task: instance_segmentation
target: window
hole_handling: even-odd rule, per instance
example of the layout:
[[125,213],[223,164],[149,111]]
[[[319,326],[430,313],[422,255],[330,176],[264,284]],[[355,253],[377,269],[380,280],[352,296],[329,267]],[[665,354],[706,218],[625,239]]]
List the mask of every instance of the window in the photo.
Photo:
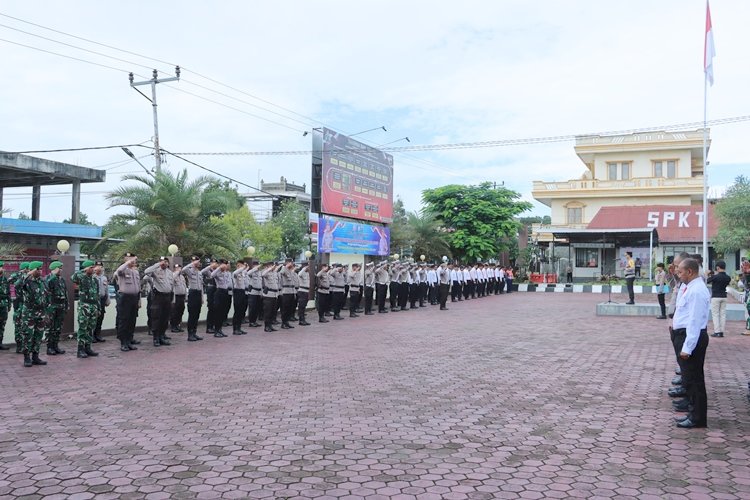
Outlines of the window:
[[581,206],[576,208],[567,208],[567,224],[582,224],[582,210]]
[[630,179],[631,175],[631,162],[607,162],[608,180],[618,180],[618,178],[622,180]]
[[608,168],[608,179],[611,180],[617,180],[617,170],[618,164],[616,163],[609,163],[607,164]]
[[667,160],[665,161],[654,161],[653,164],[654,177],[659,177],[676,178],[676,160]]
[[599,253],[598,249],[576,248],[575,251],[575,263],[576,267],[589,268],[599,268]]

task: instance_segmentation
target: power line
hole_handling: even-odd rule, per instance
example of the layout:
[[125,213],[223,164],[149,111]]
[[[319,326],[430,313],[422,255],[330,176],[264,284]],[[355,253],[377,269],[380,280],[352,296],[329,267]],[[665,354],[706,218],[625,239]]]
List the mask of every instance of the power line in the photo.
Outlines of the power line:
[[77,148],[67,148],[43,150],[14,151],[9,151],[3,152],[9,154],[33,154],[46,153],[65,152],[84,151],[93,150],[116,149],[124,147],[145,147],[142,142],[138,144],[112,145],[104,146],[79,147]]

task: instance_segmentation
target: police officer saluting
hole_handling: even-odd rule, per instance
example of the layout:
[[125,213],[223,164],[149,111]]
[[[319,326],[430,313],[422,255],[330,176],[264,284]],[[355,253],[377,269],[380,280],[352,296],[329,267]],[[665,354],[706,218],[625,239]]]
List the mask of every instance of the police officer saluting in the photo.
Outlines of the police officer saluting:
[[140,275],[137,268],[137,257],[133,254],[127,253],[123,264],[119,266],[115,273],[117,277],[118,289],[118,307],[117,336],[121,343],[121,351],[125,352],[138,349],[134,346],[136,342],[133,337],[140,304],[140,294],[141,284]]
[[166,331],[168,325],[172,299],[173,289],[173,272],[169,267],[169,262],[167,258],[162,256],[159,261],[145,270],[144,274],[151,277],[153,281],[151,310],[152,316],[153,346],[157,347],[164,345],[172,345],[165,337]]
[[200,270],[200,259],[196,256],[191,256],[191,264],[184,267],[180,273],[187,278],[188,284],[187,306],[188,312],[187,330],[188,332],[188,341],[198,341],[203,339],[197,335],[197,326],[203,302],[203,277]]
[[272,262],[268,262],[261,271],[262,282],[263,312],[264,318],[265,332],[272,332],[277,331],[273,326],[274,317],[276,313],[277,299],[279,292],[279,279],[277,266]]
[[305,265],[297,272],[298,280],[297,303],[297,312],[300,326],[308,326],[311,324],[306,321],[306,309],[309,298],[310,281],[309,266]]

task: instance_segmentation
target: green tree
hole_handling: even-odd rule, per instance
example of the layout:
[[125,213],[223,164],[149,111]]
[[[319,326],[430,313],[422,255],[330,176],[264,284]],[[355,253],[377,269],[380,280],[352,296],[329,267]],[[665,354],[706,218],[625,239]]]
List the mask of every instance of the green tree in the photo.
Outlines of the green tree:
[[288,258],[296,258],[303,250],[307,249],[307,242],[305,238],[308,232],[309,220],[308,212],[305,207],[295,200],[287,200],[282,202],[279,212],[271,219],[270,223],[279,229],[281,236],[281,253]]
[[125,240],[112,245],[113,258],[126,251],[133,251],[146,258],[164,254],[170,244],[176,244],[183,254],[194,253],[205,255],[225,255],[234,252],[232,242],[222,225],[217,223],[215,218],[237,208],[237,197],[230,192],[220,189],[207,190],[213,179],[209,177],[200,177],[189,181],[186,169],[175,175],[166,169],[150,177],[127,175],[122,177],[123,181],[135,181],[135,184],[121,186],[105,196],[111,207],[122,206],[131,208],[130,212],[114,216],[108,224],[105,240],[118,239]]
[[531,203],[519,201],[520,194],[504,187],[494,188],[492,183],[486,182],[476,186],[450,185],[423,191],[423,200],[426,213],[433,214],[448,232],[453,255],[469,261],[487,259],[497,256],[501,248],[501,238],[515,235],[520,225],[515,217],[532,207]]
[[30,220],[31,218],[24,212],[20,212],[17,218],[20,220]]
[[724,196],[716,205],[716,213],[718,217],[719,225],[717,236],[713,239],[712,244],[717,251],[725,253],[733,252],[745,248],[750,248],[750,178],[740,175],[735,180],[734,184],[728,188]]
[[393,221],[390,226],[390,243],[391,253],[405,253],[412,254],[412,249],[413,237],[409,226],[407,214],[404,206],[403,201],[400,197],[396,197],[393,207]]
[[426,213],[408,212],[407,217],[408,228],[412,238],[413,257],[417,258],[421,255],[426,255],[426,260],[440,262],[443,256],[452,257],[450,245],[448,242],[448,234],[441,226],[434,214]]
[[260,261],[277,260],[281,251],[281,232],[279,228],[267,223],[261,224],[257,222],[245,204],[238,209],[230,211],[222,217],[214,217],[214,221],[222,226],[226,232],[232,246],[232,250],[229,257],[235,260],[247,257],[247,249],[252,246],[256,249],[252,257]]
[[[79,222],[76,224],[91,226],[95,226],[98,225],[89,220],[88,215],[80,211],[79,216]],[[72,218],[67,218],[62,221],[63,223],[72,224]]]

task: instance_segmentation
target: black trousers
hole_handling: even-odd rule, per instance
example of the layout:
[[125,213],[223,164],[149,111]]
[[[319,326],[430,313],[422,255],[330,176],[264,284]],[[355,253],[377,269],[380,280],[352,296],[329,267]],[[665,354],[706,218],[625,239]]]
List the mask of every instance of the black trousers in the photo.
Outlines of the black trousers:
[[151,304],[150,308],[152,317],[152,322],[151,329],[155,338],[162,338],[166,331],[169,321],[169,316],[171,308],[172,297],[172,293],[163,293],[153,290]]
[[233,298],[233,316],[232,321],[233,331],[237,331],[241,329],[242,322],[245,316],[247,305],[247,297],[244,289],[233,289],[232,300]]
[[107,297],[105,296],[99,299],[100,306],[97,318],[97,321],[95,329],[93,333],[97,337],[101,335],[101,331],[102,325],[106,310],[106,305]]
[[378,307],[379,312],[387,310],[385,308],[386,297],[387,291],[387,285],[379,283],[375,285],[376,293],[376,303]]
[[454,280],[452,283],[451,294],[451,298],[452,302],[454,302],[460,298],[461,296],[462,291],[460,282]]
[[228,313],[231,303],[231,298],[228,292],[228,289],[223,289],[217,288],[214,295],[213,319],[211,323],[215,330],[221,330],[224,322],[227,318]]
[[138,305],[140,298],[139,294],[130,294],[118,293],[118,307],[120,320],[117,325],[117,338],[124,344],[128,345],[133,338],[138,314]]
[[626,277],[626,282],[629,299],[630,302],[634,302],[634,285],[635,277]]
[[423,282],[419,284],[419,300],[420,306],[424,306],[425,301],[427,300],[428,290],[428,284],[425,282]]
[[277,301],[277,297],[263,297],[263,314],[264,324],[267,328],[272,326],[274,320],[276,315]]
[[339,291],[334,291],[331,293],[332,297],[332,306],[334,317],[338,317],[343,306],[345,302],[345,295],[343,290]]
[[170,324],[171,328],[175,329],[179,327],[182,321],[183,316],[185,308],[185,303],[186,295],[175,295],[171,310]]
[[202,305],[202,291],[198,290],[189,290],[187,300],[188,318],[187,327],[188,333],[197,333],[197,327]]
[[283,324],[289,323],[294,315],[295,307],[297,302],[296,297],[296,292],[294,293],[285,293],[281,295],[281,318]]
[[664,293],[659,293],[661,294],[657,294],[657,297],[661,312],[661,316],[666,316],[666,312],[665,295]]
[[320,319],[324,319],[324,315],[330,307],[331,299],[331,293],[325,293],[317,292],[318,304],[318,314]]
[[503,293],[505,286],[505,280],[503,279],[504,280],[500,280],[498,284],[498,289],[499,293]]
[[[688,359],[681,359],[680,368],[681,366],[682,386],[686,391],[689,402],[689,417],[693,423],[700,425],[707,425],[707,398],[704,375],[704,362],[709,340],[707,330],[703,329],[700,333],[699,339],[697,345]],[[675,352],[680,352],[686,337],[686,333],[684,329],[674,330],[674,341]]]
[[399,284],[398,299],[399,297],[398,304],[402,310],[406,308],[408,302],[409,296],[409,286],[408,282],[402,282]]
[[207,332],[214,329],[215,304],[215,300],[216,286],[207,286],[206,289],[207,316],[206,323]]
[[438,299],[438,286],[433,284],[428,286],[428,300],[431,305],[435,305],[437,303]]
[[415,283],[411,283],[409,286],[409,300],[411,308],[416,308],[416,303],[419,299],[419,284]]
[[350,290],[349,305],[350,315],[355,314],[361,300],[361,292]]
[[374,288],[369,286],[365,286],[364,291],[364,310],[366,314],[372,312]]
[[298,318],[300,323],[301,322],[305,321],[307,305],[309,301],[309,296],[308,291],[299,290],[296,295],[297,313]]
[[250,294],[252,295],[247,295],[248,319],[250,324],[257,323],[258,318],[261,317],[262,305],[262,297],[259,295],[254,295]]
[[398,299],[399,297],[400,284],[397,282],[391,282],[389,286],[389,300],[391,309],[394,310],[398,307],[399,301]]
[[449,285],[447,284],[440,284],[439,287],[439,299],[440,307],[441,309],[446,307],[446,304],[449,291]]
[[463,294],[465,299],[468,299],[471,294],[472,296],[473,282],[471,281],[467,281],[463,286]]

